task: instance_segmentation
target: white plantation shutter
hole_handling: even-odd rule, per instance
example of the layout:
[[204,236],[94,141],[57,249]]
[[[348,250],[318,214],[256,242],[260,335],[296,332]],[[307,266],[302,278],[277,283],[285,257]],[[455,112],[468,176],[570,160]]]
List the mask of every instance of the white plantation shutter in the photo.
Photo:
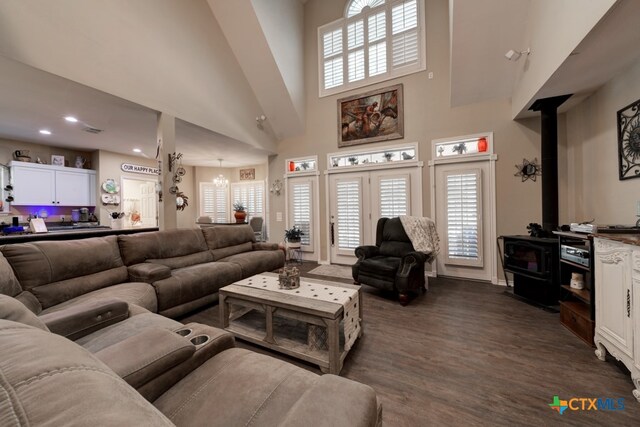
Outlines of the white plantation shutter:
[[313,211],[312,206],[313,201],[312,194],[313,183],[310,179],[298,182],[292,182],[290,186],[290,214],[291,222],[290,226],[297,226],[304,233],[301,237],[301,243],[305,246],[312,246],[312,241],[313,237],[312,232],[312,215]]
[[223,223],[228,222],[228,214],[229,210],[228,205],[228,194],[226,188],[219,188],[211,183],[200,183],[200,216],[212,216],[214,223]]
[[320,95],[323,96],[363,86],[372,83],[402,76],[425,69],[424,34],[424,15],[422,11],[424,0],[397,0],[393,1],[375,0],[352,0],[347,8],[347,18],[336,21],[319,28],[319,55],[321,79],[320,84]]
[[335,229],[337,245],[339,249],[354,249],[361,245],[362,240],[361,219],[361,209],[362,185],[360,180],[338,180],[336,183],[336,209],[337,215]]
[[257,182],[245,183],[235,183],[231,184],[232,197],[233,203],[240,202],[244,204],[247,209],[247,215],[249,219],[255,216],[265,217],[264,200],[264,189],[265,185],[263,181],[255,181]]
[[323,41],[324,75],[324,85],[326,89],[342,85],[343,83],[343,62],[342,51],[343,47],[342,32],[342,27],[323,34]]
[[379,179],[379,191],[380,209],[379,216],[390,218],[402,215],[408,215],[409,211],[409,175],[392,177],[387,178],[383,177]]
[[406,0],[397,5],[392,8],[392,66],[396,67],[410,64],[418,61],[418,15],[417,0]]
[[450,264],[471,265],[482,266],[482,256],[480,244],[481,220],[481,170],[467,170],[463,172],[449,172],[445,174],[446,181],[447,245],[446,262]]

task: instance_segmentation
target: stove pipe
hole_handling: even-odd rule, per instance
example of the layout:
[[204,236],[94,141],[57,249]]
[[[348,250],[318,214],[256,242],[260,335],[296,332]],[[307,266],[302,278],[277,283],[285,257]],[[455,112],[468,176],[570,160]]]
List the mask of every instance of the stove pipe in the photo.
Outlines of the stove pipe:
[[536,100],[529,109],[535,111],[540,111],[541,115],[541,163],[542,177],[541,181],[542,187],[542,225],[544,230],[550,233],[558,228],[558,148],[557,125],[557,108],[568,99],[572,95],[564,95],[560,96]]

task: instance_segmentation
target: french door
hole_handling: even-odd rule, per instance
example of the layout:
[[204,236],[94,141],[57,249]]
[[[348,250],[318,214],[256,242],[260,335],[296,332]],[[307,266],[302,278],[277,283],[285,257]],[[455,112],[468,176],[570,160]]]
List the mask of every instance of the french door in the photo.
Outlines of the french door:
[[394,217],[402,215],[422,215],[422,206],[420,185],[421,169],[414,167],[361,172],[340,173],[332,174],[329,178],[330,228],[329,232],[330,242],[330,262],[338,264],[353,264],[356,260],[354,251],[358,246],[375,244],[377,222],[380,217]]

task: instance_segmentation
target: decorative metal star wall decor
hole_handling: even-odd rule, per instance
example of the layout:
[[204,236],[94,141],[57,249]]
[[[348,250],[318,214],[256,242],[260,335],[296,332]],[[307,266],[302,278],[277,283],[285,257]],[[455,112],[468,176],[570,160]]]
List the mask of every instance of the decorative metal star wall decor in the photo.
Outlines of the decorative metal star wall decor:
[[532,161],[523,158],[522,164],[516,164],[515,167],[519,171],[513,175],[522,177],[522,183],[529,179],[535,182],[537,177],[541,175],[541,167],[538,163],[537,157]]
[[618,140],[619,162],[619,180],[634,178],[640,178],[640,99],[617,112],[618,124]]

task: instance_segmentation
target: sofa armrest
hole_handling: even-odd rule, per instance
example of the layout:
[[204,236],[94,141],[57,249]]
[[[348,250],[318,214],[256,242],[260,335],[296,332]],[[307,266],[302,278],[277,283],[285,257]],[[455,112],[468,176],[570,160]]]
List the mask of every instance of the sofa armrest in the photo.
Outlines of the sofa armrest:
[[252,247],[254,251],[259,250],[277,250],[280,248],[279,247],[278,243],[258,242],[254,242],[252,246]]
[[358,427],[375,426],[379,424],[379,414],[377,400],[375,392],[371,387],[357,382],[333,375],[323,375],[309,388],[302,394],[300,398],[291,408],[279,425],[283,427],[307,425],[313,419],[313,425],[321,427],[346,426]]
[[133,282],[143,282],[151,284],[156,281],[165,279],[171,276],[171,269],[164,265],[152,263],[141,263],[139,264],[135,264],[128,267],[129,280]]
[[107,365],[117,374],[133,387],[138,388],[166,372],[172,368],[189,359],[195,353],[195,345],[188,340],[174,332],[164,329],[159,328],[155,329],[148,329],[97,352],[95,356]]
[[358,259],[358,261],[361,261],[365,259],[370,258],[379,254],[379,247],[377,246],[371,245],[367,245],[365,246],[360,246],[355,249],[355,254]]
[[64,336],[71,340],[76,340],[90,333],[121,321],[129,317],[129,307],[127,302],[115,298],[98,300],[77,304],[65,309],[42,315],[40,319],[49,329],[53,333]]
[[428,256],[421,252],[414,252],[416,251],[407,253],[403,256],[397,275],[401,277],[407,277],[414,266],[422,264],[423,265],[427,260]]

